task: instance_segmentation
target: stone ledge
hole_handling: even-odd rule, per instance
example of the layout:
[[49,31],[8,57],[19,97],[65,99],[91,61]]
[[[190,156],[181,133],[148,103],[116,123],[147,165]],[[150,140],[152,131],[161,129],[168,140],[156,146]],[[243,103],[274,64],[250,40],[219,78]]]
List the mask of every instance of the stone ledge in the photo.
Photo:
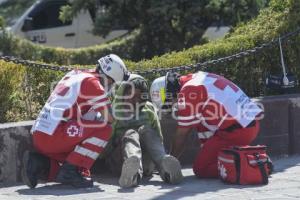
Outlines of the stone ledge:
[[30,127],[33,125],[34,121],[24,121],[22,122],[16,122],[8,123],[0,124],[0,131],[2,131],[2,129],[12,128],[21,127],[31,126]]
[[23,153],[26,149],[31,149],[32,147],[31,139],[30,135],[30,131],[33,121],[28,122],[23,122],[4,124],[0,124],[0,181],[9,183],[16,182],[20,181],[21,162]]

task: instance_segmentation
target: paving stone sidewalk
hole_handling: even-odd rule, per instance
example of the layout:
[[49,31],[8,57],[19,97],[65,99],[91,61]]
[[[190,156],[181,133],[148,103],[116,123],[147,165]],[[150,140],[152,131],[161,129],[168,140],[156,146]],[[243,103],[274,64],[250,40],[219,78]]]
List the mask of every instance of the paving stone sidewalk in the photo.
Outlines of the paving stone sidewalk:
[[208,179],[197,179],[193,174],[191,168],[185,168],[183,171],[185,177],[183,183],[175,186],[171,186],[163,183],[158,175],[154,175],[150,180],[143,180],[140,186],[132,189],[121,189],[118,185],[118,179],[109,175],[103,174],[96,178],[97,182],[95,187],[90,189],[76,189],[58,184],[53,183],[43,184],[39,184],[37,188],[32,190],[21,184],[12,186],[0,185],[0,200],[27,200],[31,199],[38,200],[79,200],[114,199],[129,200],[156,199],[175,200],[180,199],[205,200],[209,199],[214,200],[245,200],[256,199],[265,200],[270,199],[274,200],[288,199],[286,200],[300,199],[300,156],[294,156],[278,159],[274,161],[275,167],[275,172],[270,179],[270,183],[265,186],[242,186],[225,184],[218,180]]

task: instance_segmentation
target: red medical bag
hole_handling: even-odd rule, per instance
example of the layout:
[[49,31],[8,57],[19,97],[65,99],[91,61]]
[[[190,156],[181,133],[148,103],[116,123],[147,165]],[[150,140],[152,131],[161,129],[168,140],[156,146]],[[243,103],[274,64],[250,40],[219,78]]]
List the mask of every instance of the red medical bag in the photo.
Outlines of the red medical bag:
[[236,146],[229,148],[224,149],[219,152],[218,157],[218,163],[219,177],[225,182],[236,184],[240,184],[244,185],[249,184],[268,184],[268,178],[271,173],[273,169],[273,165],[269,157],[266,153],[266,146],[262,145],[255,146]]

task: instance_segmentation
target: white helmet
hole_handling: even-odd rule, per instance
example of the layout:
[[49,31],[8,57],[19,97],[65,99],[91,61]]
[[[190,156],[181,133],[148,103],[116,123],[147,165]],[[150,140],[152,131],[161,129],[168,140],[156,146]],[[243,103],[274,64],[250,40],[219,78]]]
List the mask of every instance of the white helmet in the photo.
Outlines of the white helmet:
[[100,71],[101,71],[106,75],[113,79],[115,83],[116,82],[119,82],[125,80],[127,80],[129,76],[129,73],[124,63],[119,56],[118,56],[114,54],[110,54],[101,58],[98,60],[99,66]]
[[158,109],[162,108],[166,101],[166,76],[165,76],[158,78],[153,81],[151,86],[150,89],[150,94],[152,102],[156,105]]

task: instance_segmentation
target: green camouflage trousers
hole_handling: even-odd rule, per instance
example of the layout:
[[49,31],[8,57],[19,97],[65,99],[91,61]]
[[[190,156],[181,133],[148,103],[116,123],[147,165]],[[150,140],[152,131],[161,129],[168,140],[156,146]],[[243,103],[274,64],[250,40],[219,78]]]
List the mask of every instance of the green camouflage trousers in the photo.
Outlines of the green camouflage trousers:
[[143,125],[136,130],[132,129],[129,129],[122,134],[118,135],[114,140],[109,143],[111,151],[106,154],[105,159],[106,164],[112,173],[116,175],[121,175],[122,166],[123,162],[128,158],[134,155],[138,157],[142,161],[140,164],[140,175],[149,176],[151,175],[155,168],[155,166],[158,167],[166,154],[162,140],[160,136],[155,130],[150,127]]

